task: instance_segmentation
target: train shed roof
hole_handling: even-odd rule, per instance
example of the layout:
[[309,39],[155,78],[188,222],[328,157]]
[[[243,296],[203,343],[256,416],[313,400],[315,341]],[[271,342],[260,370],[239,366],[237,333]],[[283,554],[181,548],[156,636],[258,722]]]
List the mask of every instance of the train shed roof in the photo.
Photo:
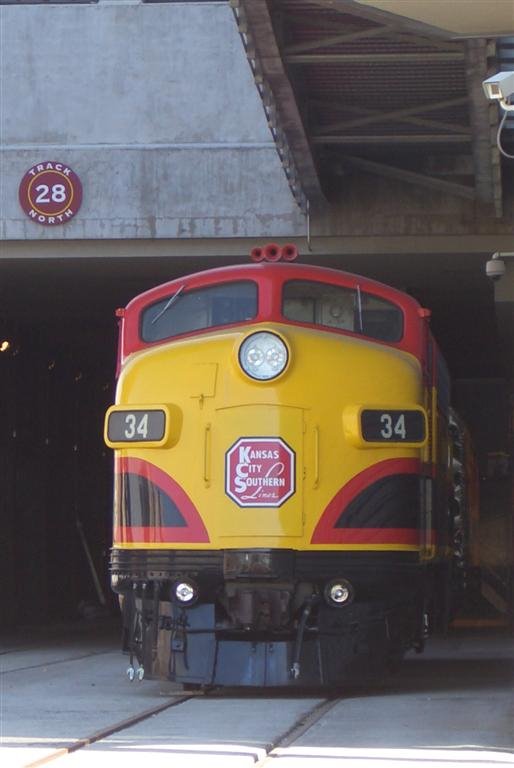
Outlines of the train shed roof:
[[[500,110],[486,99],[481,84],[493,71],[514,66],[514,55],[506,36],[514,33],[514,11],[510,2],[499,0],[492,15],[489,3],[458,2],[459,14],[441,15],[441,2],[400,3],[391,0],[232,0],[235,16],[288,180],[298,202],[305,209],[310,203],[322,204],[341,183],[341,177],[356,171],[397,180],[479,202],[491,216],[503,216],[501,157],[495,142]],[[478,7],[483,6],[479,17],[468,15]],[[506,131],[507,143],[514,132]]]

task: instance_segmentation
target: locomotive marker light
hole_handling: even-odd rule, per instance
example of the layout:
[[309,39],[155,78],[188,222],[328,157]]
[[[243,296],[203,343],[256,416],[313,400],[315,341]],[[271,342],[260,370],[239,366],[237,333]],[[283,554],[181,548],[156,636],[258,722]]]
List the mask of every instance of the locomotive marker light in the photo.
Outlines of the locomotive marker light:
[[27,216],[35,222],[45,226],[56,226],[67,223],[76,215],[80,208],[82,201],[82,185],[79,177],[67,164],[53,161],[45,161],[34,166],[27,171],[21,181],[18,194],[20,205]]
[[333,607],[341,607],[350,604],[354,598],[354,589],[350,582],[345,579],[334,579],[327,583],[324,590],[324,596],[327,603]]
[[175,600],[183,606],[191,606],[197,602],[199,595],[198,589],[194,583],[183,580],[175,583],[172,588],[172,593]]
[[249,377],[261,381],[267,381],[277,378],[286,368],[289,361],[289,352],[285,342],[276,334],[264,331],[251,334],[243,341],[239,350],[239,361],[242,369]]

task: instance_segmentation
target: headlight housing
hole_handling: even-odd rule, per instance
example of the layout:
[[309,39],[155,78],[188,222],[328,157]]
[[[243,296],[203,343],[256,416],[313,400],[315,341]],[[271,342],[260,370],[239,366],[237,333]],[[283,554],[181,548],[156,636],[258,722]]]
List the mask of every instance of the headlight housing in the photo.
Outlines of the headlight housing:
[[330,581],[325,585],[324,596],[327,603],[332,607],[342,607],[351,604],[354,598],[354,589],[352,584],[347,580],[343,578],[338,578]]
[[242,343],[239,349],[239,362],[243,371],[251,378],[261,381],[272,380],[281,374],[287,366],[289,358],[289,351],[284,341],[277,334],[267,331],[259,331],[248,336]]
[[172,599],[177,603],[185,607],[192,606],[197,602],[199,595],[198,587],[192,580],[188,579],[176,581],[172,586]]

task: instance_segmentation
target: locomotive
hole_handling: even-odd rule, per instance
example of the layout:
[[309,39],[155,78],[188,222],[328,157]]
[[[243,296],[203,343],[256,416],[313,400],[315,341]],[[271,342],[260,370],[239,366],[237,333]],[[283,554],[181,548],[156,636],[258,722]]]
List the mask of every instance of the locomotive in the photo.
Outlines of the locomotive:
[[251,263],[211,269],[179,278],[144,292],[117,313],[120,330],[116,403],[106,412],[105,441],[115,452],[114,513],[111,583],[123,611],[123,649],[130,654],[129,679],[161,676],[189,687],[232,686],[331,686],[381,675],[410,649],[422,652],[427,633],[448,621],[453,561],[449,458],[449,374],[429,326],[430,313],[408,294],[365,277],[319,266],[295,263],[297,247],[272,245],[253,248]]

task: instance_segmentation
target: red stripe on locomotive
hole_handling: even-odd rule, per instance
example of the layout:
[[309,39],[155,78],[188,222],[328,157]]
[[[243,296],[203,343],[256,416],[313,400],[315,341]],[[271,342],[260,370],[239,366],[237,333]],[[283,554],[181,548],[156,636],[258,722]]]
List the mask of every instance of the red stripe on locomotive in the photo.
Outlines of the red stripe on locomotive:
[[419,531],[417,527],[409,528],[367,527],[359,528],[337,527],[338,521],[344,517],[344,513],[354,499],[378,480],[401,475],[420,476],[422,463],[417,459],[401,458],[385,460],[367,468],[351,479],[345,486],[340,489],[327,506],[321,516],[311,539],[311,544],[356,543],[379,543],[388,544],[393,543],[414,545],[419,544]]
[[155,526],[115,526],[115,538],[126,543],[140,542],[172,542],[206,543],[210,541],[207,531],[198,511],[185,491],[173,478],[156,466],[147,461],[138,458],[126,457],[117,457],[115,464],[115,475],[124,475],[133,474],[148,480],[156,486],[173,501],[186,523],[185,527]]

